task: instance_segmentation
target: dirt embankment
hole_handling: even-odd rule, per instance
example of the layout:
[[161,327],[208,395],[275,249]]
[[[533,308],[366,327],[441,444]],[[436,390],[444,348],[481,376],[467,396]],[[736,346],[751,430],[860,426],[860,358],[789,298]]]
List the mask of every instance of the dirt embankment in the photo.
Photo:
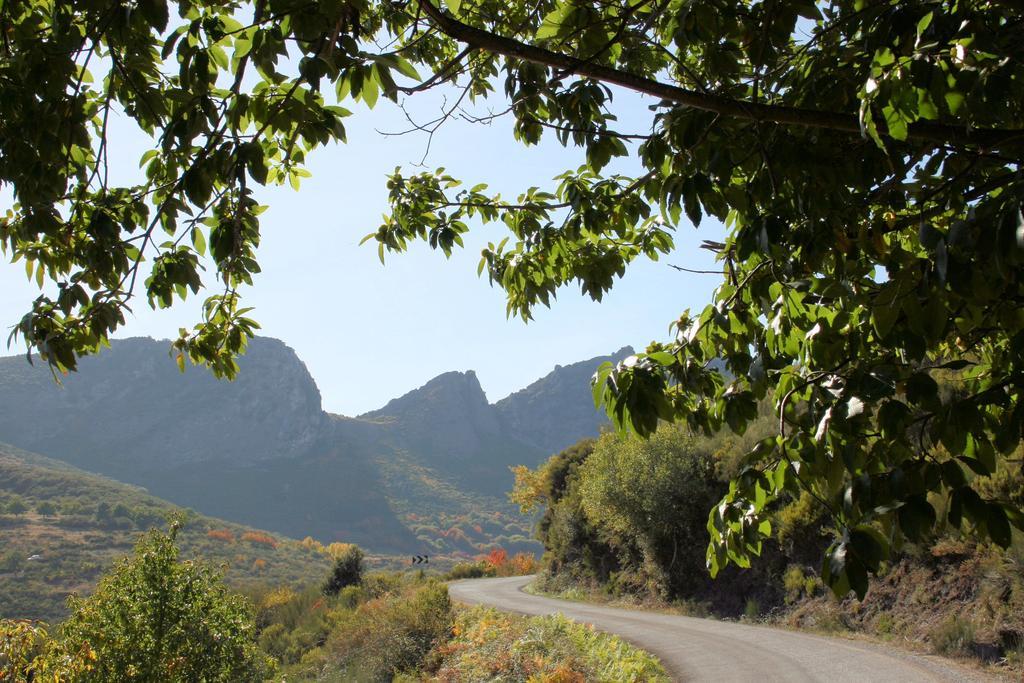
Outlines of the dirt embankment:
[[979,659],[987,663],[999,663],[1015,671],[1024,671],[1024,564],[1014,554],[958,541],[942,541],[925,554],[900,560],[872,585],[864,600],[847,599],[838,603],[830,596],[803,597],[774,620],[795,627],[829,631],[854,631],[945,655]]

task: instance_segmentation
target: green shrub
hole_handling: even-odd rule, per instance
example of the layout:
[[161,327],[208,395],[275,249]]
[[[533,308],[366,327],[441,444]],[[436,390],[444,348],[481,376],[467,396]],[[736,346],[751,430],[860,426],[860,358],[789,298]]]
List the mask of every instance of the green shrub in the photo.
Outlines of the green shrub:
[[361,603],[366,601],[367,597],[367,592],[362,586],[350,585],[342,589],[338,596],[338,604],[342,607],[348,609],[354,609]]
[[798,555],[807,555],[809,559],[817,556],[817,543],[812,539],[822,539],[825,512],[822,506],[805,490],[796,500],[784,506],[775,514],[773,522],[776,538],[789,556]]
[[251,681],[262,680],[269,672],[271,663],[256,647],[256,633],[250,607],[243,598],[228,592],[219,573],[199,562],[179,562],[175,539],[179,523],[174,522],[169,533],[151,531],[138,542],[134,557],[124,559],[103,579],[93,595],[85,599],[72,598],[69,602],[72,615],[58,630],[59,649],[67,660],[89,660],[91,668],[88,673],[74,678],[78,681]]
[[875,627],[876,633],[883,636],[891,636],[896,630],[896,623],[894,617],[888,613],[882,613],[878,618]]
[[785,594],[785,603],[792,604],[805,597],[813,597],[817,592],[821,581],[814,574],[805,574],[804,570],[798,565],[790,565],[786,570],[782,577]]
[[325,646],[323,658],[316,654],[310,658],[309,663],[316,666],[326,666],[338,675],[338,680],[390,680],[398,673],[415,670],[424,666],[427,654],[450,637],[453,619],[452,608],[446,586],[434,579],[420,586],[363,603],[358,609],[343,616]]
[[970,653],[975,637],[975,626],[972,622],[957,615],[950,615],[936,627],[932,631],[929,638],[932,648],[936,653],[946,655],[965,655]]
[[798,566],[793,565],[788,567],[783,577],[783,583],[786,594],[785,599],[787,603],[793,603],[797,601],[801,598],[805,583],[805,576],[803,570]]
[[362,582],[364,554],[358,546],[350,543],[335,559],[335,563],[331,573],[322,588],[323,595],[335,596],[345,587],[357,585]]
[[522,617],[501,613],[490,608],[476,607],[460,613],[455,625],[455,637],[443,648],[444,652],[437,671],[437,679],[459,681],[592,681],[613,682],[624,681],[667,682],[669,678],[655,657],[615,637],[571,621],[562,616]]
[[687,589],[693,577],[705,574],[708,512],[725,491],[717,476],[715,460],[708,444],[691,435],[685,427],[664,425],[648,439],[614,433],[605,434],[598,440],[593,452],[579,467],[577,474],[582,507],[587,518],[618,552],[622,566],[642,566],[645,582],[667,597],[680,595]]
[[292,632],[282,623],[274,623],[265,628],[260,634],[258,642],[261,649],[282,663],[290,663],[294,662],[292,650],[295,643],[291,636]]
[[496,573],[494,567],[484,562],[461,562],[454,565],[445,576],[445,580],[451,580],[470,579],[495,576]]
[[42,516],[52,516],[56,514],[57,508],[53,502],[49,501],[43,501],[36,504],[36,512]]
[[28,681],[38,673],[44,660],[43,655],[48,645],[49,639],[44,625],[20,620],[0,620],[0,680]]
[[0,554],[0,573],[7,573],[16,572],[24,566],[25,559],[22,552],[15,550],[11,550]]
[[375,572],[365,576],[362,585],[368,598],[378,598],[398,593],[402,591],[406,588],[406,583],[404,578],[401,574],[393,572]]

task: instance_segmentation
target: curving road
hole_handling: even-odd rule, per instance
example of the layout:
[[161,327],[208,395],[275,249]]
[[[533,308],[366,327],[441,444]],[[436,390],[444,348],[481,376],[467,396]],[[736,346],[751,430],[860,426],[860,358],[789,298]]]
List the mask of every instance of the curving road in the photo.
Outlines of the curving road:
[[874,681],[905,683],[920,681],[982,681],[994,679],[937,657],[892,651],[876,645],[766,627],[564,601],[528,594],[522,590],[533,576],[451,582],[448,587],[452,598],[463,603],[490,605],[502,610],[532,615],[562,613],[567,617],[617,635],[658,656],[675,679],[685,681],[776,681],[795,682],[815,681],[864,683]]

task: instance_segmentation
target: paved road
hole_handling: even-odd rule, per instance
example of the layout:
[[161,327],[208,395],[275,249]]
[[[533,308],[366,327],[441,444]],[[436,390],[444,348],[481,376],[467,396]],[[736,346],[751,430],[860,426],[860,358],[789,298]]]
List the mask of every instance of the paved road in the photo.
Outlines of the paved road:
[[849,682],[983,681],[992,679],[939,658],[892,651],[876,645],[758,626],[641,611],[627,610],[546,598],[521,591],[533,576],[462,581],[450,583],[450,595],[459,602],[488,604],[502,610],[534,615],[557,613],[617,635],[657,655],[676,680],[687,681],[783,681],[787,682],[824,681],[830,683]]

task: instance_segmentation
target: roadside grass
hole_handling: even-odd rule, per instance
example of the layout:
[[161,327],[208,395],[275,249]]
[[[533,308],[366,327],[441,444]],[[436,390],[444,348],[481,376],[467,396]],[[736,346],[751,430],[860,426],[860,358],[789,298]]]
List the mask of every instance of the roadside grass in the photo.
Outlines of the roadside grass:
[[572,583],[545,573],[540,573],[535,580],[524,586],[523,590],[529,594],[574,602],[597,604],[614,608],[637,609],[681,616],[714,619],[720,618],[712,614],[708,605],[698,601],[680,599],[672,601],[666,601],[649,595],[643,596],[628,593],[618,594],[596,585],[581,585]]
[[441,656],[440,666],[432,676],[414,680],[461,681],[554,681],[567,682],[600,681],[609,683],[650,681],[654,683],[670,681],[669,676],[656,658],[619,638],[572,621],[560,615],[533,617],[514,616],[488,607],[477,606],[459,612],[453,628],[454,637],[437,651]]
[[347,587],[331,598],[309,590],[301,593],[280,589],[252,596],[261,633],[258,644],[277,661],[284,681],[375,681],[473,683],[479,681],[549,683],[659,683],[671,680],[657,658],[621,639],[558,616],[531,617],[508,614],[487,607],[464,607],[450,601],[446,585],[435,578],[412,573],[371,572],[359,584]]

